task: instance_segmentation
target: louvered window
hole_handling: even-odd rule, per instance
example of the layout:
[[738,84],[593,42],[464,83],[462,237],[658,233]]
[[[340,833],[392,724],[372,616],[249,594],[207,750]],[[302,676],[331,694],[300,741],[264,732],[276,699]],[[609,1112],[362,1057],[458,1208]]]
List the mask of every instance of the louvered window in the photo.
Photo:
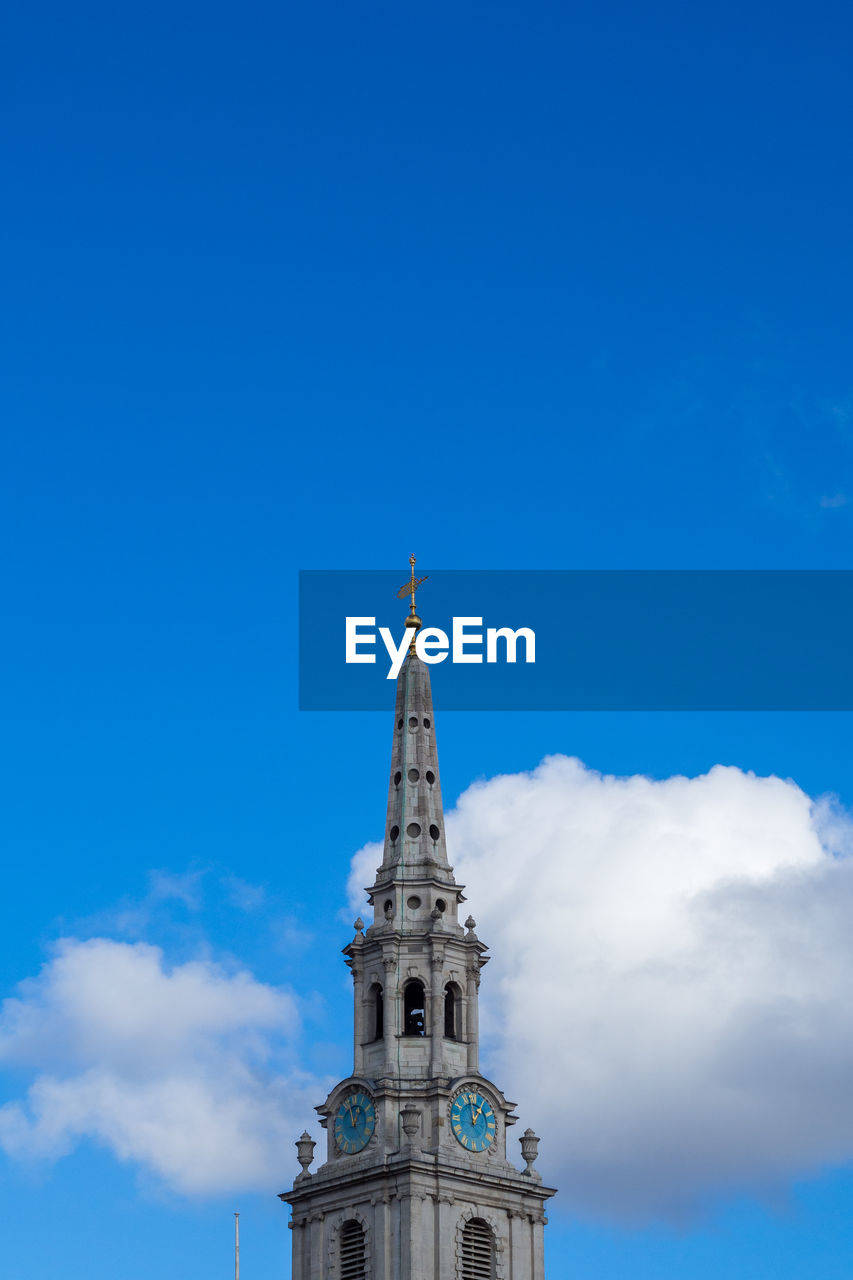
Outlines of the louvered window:
[[464,1227],[462,1239],[462,1280],[493,1280],[494,1272],[494,1244],[491,1230],[486,1222],[481,1219],[473,1218]]
[[366,1280],[365,1247],[364,1229],[358,1221],[350,1220],[343,1223],[340,1230],[340,1267],[339,1274],[340,1280]]

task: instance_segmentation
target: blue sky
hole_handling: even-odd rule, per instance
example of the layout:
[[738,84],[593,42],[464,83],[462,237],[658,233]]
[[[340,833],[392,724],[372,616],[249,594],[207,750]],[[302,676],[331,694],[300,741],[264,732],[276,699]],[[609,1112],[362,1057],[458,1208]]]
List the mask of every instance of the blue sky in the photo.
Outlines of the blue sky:
[[[395,568],[414,549],[425,572],[470,568],[849,568],[853,499],[849,10],[841,4],[516,6],[164,6],[17,6],[7,14],[3,61],[3,439],[0,516],[4,592],[3,993],[53,963],[60,936],[162,947],[166,969],[202,962],[298,993],[304,1026],[282,1055],[316,1078],[347,1073],[351,1008],[339,949],[349,939],[345,887],[352,854],[382,833],[391,714],[300,714],[296,709],[296,581],[299,568]],[[202,1275],[230,1265],[231,1209],[242,1208],[244,1275],[285,1274],[290,1241],[277,1193],[297,1169],[288,1139],[271,1192],[183,1194],[82,1126],[63,1156],[4,1158],[0,1179],[16,1228],[7,1242],[14,1277],[83,1276]],[[853,803],[850,716],[839,714],[445,714],[438,728],[446,805],[478,778],[533,769],[547,753],[564,752],[607,774],[698,775],[718,762],[794,780],[807,794]],[[589,1218],[561,1196],[547,1228],[551,1275],[832,1279],[850,1274],[852,1181],[843,1161],[763,1194],[739,1186],[696,1221],[635,1225]],[[7,1060],[4,1097],[24,1098],[37,1067]],[[356,744],[354,764],[329,782],[329,767]]]

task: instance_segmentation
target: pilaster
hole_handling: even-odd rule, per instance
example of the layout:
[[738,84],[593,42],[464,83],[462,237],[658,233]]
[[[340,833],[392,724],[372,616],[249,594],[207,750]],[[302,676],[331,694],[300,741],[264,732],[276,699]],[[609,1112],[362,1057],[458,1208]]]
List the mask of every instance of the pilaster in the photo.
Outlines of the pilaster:
[[478,995],[480,980],[480,971],[479,958],[470,961],[466,967],[467,1041],[467,1064],[469,1072],[479,1072],[479,1036],[478,1013]]
[[397,1037],[399,1033],[399,997],[396,974],[398,966],[397,955],[387,953],[383,955],[382,962],[385,978],[383,1000],[384,1034],[384,1055],[385,1061],[384,1074],[390,1075],[396,1072],[397,1054]]
[[351,969],[353,981],[354,1017],[353,1052],[354,1068],[354,1074],[361,1075],[364,1069],[364,1052],[363,1047],[365,1035],[364,970],[360,957],[354,957],[351,963]]
[[442,1073],[443,1064],[444,1012],[442,996],[445,954],[443,949],[433,939],[430,959],[431,973],[431,1016],[430,1023],[431,1045],[431,1074],[434,1078]]

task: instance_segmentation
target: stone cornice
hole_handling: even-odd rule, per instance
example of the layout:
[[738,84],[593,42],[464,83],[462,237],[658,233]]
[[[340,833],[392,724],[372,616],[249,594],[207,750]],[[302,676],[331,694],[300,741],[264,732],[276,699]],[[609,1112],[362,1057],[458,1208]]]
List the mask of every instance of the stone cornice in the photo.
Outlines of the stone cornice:
[[280,1199],[290,1204],[299,1215],[309,1212],[311,1203],[348,1189],[351,1203],[370,1202],[373,1196],[397,1198],[432,1190],[437,1192],[436,1182],[442,1194],[453,1194],[456,1200],[475,1200],[488,1201],[492,1192],[496,1203],[504,1206],[507,1193],[521,1199],[518,1206],[525,1214],[541,1212],[544,1201],[556,1194],[556,1189],[532,1183],[519,1172],[461,1167],[442,1158],[419,1153],[402,1152],[371,1168],[360,1168],[357,1181],[353,1181],[351,1169],[335,1170],[328,1174],[318,1171],[309,1184],[279,1194]]

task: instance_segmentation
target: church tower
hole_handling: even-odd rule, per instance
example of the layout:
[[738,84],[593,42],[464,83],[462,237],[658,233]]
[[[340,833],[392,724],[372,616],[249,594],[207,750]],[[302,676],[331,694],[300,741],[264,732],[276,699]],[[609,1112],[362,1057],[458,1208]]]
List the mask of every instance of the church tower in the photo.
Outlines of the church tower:
[[292,1207],[292,1280],[544,1280],[543,1239],[544,1201],[553,1194],[533,1167],[539,1139],[529,1129],[520,1140],[525,1168],[521,1173],[507,1158],[507,1130],[518,1119],[500,1089],[480,1073],[478,1017],[479,972],[489,959],[471,916],[459,923],[464,886],[457,884],[447,857],[429,670],[413,650],[417,628],[412,557],[411,648],[398,677],[383,859],[367,895],[374,919],[367,929],[359,917],[352,942],[343,949],[354,987],[354,1062],[352,1075],[338,1084],[317,1110],[327,1134],[326,1162],[311,1174],[314,1143],[306,1132],[296,1144],[302,1171],[282,1197]]

